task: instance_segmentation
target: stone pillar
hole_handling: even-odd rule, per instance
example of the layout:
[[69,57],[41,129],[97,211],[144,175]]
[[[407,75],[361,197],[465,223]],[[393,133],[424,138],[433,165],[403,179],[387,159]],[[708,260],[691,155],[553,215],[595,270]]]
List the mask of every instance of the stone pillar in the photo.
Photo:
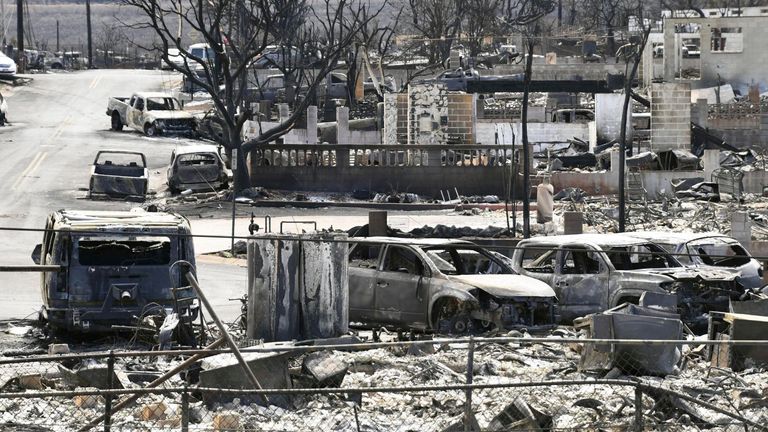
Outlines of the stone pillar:
[[317,144],[318,140],[318,130],[317,126],[318,118],[318,113],[317,106],[308,106],[306,113],[307,142],[309,144]]
[[714,149],[708,149],[703,152],[702,161],[705,181],[710,181],[713,171],[720,167],[720,163],[719,159],[720,155],[720,150]]
[[731,225],[731,237],[737,240],[749,251],[751,250],[751,221],[747,212],[735,212],[732,214]]
[[[336,123],[337,145],[349,145],[350,144],[349,121],[349,107],[336,107]],[[336,153],[336,157],[337,167],[340,168],[348,167],[352,162],[350,159],[350,150],[347,146],[346,148],[339,148]]]
[[398,144],[397,140],[398,120],[398,94],[390,93],[386,93],[384,96],[383,109],[383,128],[382,139],[384,145],[394,145]]
[[567,211],[563,213],[564,225],[564,234],[579,234],[583,233],[583,213],[576,211]]

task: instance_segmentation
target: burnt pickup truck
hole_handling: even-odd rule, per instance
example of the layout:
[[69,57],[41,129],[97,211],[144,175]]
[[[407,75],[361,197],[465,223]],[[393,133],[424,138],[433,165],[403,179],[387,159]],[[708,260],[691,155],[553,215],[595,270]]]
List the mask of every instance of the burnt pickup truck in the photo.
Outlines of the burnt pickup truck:
[[508,264],[507,258],[466,241],[438,239],[411,239],[380,237],[373,237],[352,245],[349,257],[350,322],[369,327],[382,327],[453,334],[524,328],[530,330],[553,328],[557,321],[557,300],[554,292],[547,284],[532,278],[516,274]]
[[146,159],[145,155],[139,152],[119,151],[99,151],[96,156],[92,165],[89,186],[89,195],[92,199],[97,196],[120,197],[145,197],[148,192],[148,186],[149,178]]
[[672,293],[677,294],[679,310],[682,320],[698,331],[706,330],[709,311],[728,311],[729,300],[739,300],[747,292],[734,273],[712,268],[686,268],[659,245],[646,240],[619,234],[581,234],[532,238],[520,242],[512,258],[512,267],[519,273],[547,283],[557,292],[562,322],[569,324],[576,318],[612,308],[623,303],[637,303],[643,292]]
[[111,130],[120,131],[125,126],[143,132],[148,136],[153,136],[165,134],[182,134],[196,136],[197,132],[196,120],[192,114],[182,110],[180,102],[170,94],[162,93],[143,92],[136,93],[129,98],[121,97],[109,97],[106,114],[111,118]]

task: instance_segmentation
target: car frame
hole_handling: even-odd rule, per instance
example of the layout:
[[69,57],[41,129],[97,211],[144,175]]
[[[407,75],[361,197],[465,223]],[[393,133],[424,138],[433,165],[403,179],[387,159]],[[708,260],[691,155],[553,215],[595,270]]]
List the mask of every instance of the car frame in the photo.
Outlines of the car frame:
[[[207,190],[226,189],[233,180],[233,173],[226,166],[217,146],[204,144],[202,145],[183,146],[175,149],[172,153],[167,172],[167,183],[171,193],[176,193],[182,190],[190,189],[194,191]],[[196,158],[196,160],[183,165],[179,165],[185,159]]]
[[358,322],[372,328],[380,326],[412,330],[459,334],[486,330],[523,328],[531,330],[552,328],[557,321],[557,300],[553,290],[545,284],[534,279],[516,274],[504,256],[467,241],[439,239],[412,239],[381,237],[372,237],[355,242],[350,249],[349,285],[350,299],[350,322]]
[[717,269],[686,268],[660,246],[652,242],[623,234],[578,234],[534,238],[523,240],[518,244],[512,259],[512,267],[520,274],[536,278],[549,284],[558,295],[561,320],[568,325],[576,318],[610,309],[624,303],[637,303],[644,292],[677,294],[679,311],[684,322],[699,330],[706,329],[709,311],[727,311],[729,300],[738,300],[746,292],[733,273]]
[[[763,271],[761,263],[752,257],[738,240],[720,233],[687,233],[652,231],[630,232],[625,234],[651,241],[661,246],[671,254],[685,267],[712,269],[718,269],[732,272],[737,276],[740,283],[747,289],[760,288],[765,285],[763,281]],[[731,249],[716,253],[706,252],[704,245],[713,246],[715,242],[721,243]],[[732,252],[734,256],[728,257],[715,256],[728,254]],[[712,242],[709,245],[703,242]],[[712,259],[711,255],[717,259]]]

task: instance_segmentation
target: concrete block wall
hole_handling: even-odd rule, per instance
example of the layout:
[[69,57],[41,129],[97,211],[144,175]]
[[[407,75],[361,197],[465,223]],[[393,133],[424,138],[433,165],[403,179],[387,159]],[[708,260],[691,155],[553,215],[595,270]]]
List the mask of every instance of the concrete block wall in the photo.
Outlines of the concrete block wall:
[[651,114],[652,118],[651,133],[651,147],[655,152],[667,150],[682,149],[688,150],[690,146],[691,133],[690,128],[691,115],[690,98],[690,83],[662,83],[651,85]]
[[398,98],[399,94],[386,93],[384,96],[384,121],[382,133],[382,143],[386,145],[396,145],[398,137]]
[[397,144],[408,144],[408,94],[404,93],[397,93]]
[[448,119],[447,132],[451,140],[458,139],[460,144],[475,144],[475,139],[477,118],[476,113],[476,94],[451,93],[447,95],[448,103],[448,107],[447,111]]

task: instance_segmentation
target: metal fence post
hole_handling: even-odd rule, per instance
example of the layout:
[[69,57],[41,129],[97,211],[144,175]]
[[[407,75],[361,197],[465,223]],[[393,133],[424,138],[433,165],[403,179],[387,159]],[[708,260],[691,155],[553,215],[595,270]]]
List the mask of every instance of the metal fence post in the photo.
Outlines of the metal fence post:
[[[468,432],[471,431],[472,426],[472,389],[467,387],[465,394],[464,432]],[[473,382],[474,354],[475,344],[473,336],[470,336],[469,339],[467,364],[466,383],[471,385]]]
[[189,397],[188,386],[185,382],[184,390],[181,396],[181,432],[188,432],[189,420]]
[[643,419],[642,396],[643,392],[639,386],[635,386],[635,409],[634,430],[638,432],[643,431]]
[[[105,394],[105,408],[104,421],[104,432],[110,432],[111,424],[111,420],[112,402],[113,396],[110,394]],[[106,388],[109,390],[113,389],[114,362],[115,360],[114,352],[110,349],[109,354],[107,362],[107,369]]]

